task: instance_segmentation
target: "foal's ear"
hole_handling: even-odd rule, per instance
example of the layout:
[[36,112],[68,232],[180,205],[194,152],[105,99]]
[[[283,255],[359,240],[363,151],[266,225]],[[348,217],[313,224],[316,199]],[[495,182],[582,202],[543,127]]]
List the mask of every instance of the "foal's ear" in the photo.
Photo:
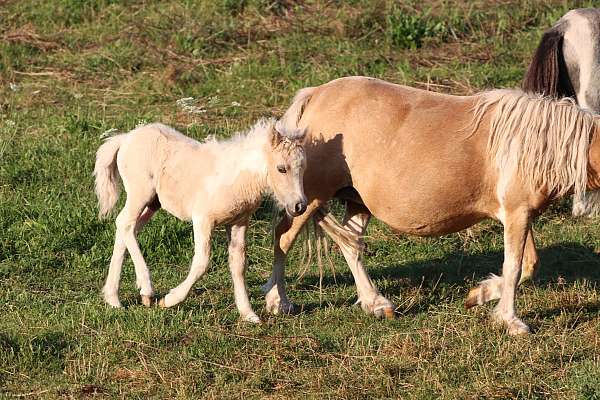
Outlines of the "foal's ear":
[[281,143],[283,139],[283,137],[278,128],[275,124],[272,124],[270,129],[271,141],[272,147],[275,147]]

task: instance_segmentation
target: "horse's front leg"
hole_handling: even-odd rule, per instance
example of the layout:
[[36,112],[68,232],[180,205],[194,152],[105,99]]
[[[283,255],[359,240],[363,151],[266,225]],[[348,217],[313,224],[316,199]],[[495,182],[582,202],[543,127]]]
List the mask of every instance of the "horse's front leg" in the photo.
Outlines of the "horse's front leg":
[[260,319],[254,312],[250,303],[245,281],[246,263],[246,244],[245,244],[248,221],[246,218],[243,222],[227,227],[227,232],[229,243],[228,251],[229,255],[229,265],[234,288],[234,294],[236,305],[242,319],[249,322],[256,323],[260,323]]
[[[482,305],[490,301],[499,299],[502,291],[503,277],[492,274],[491,276],[478,284],[478,286],[470,290],[465,301],[465,307],[470,308],[478,305]],[[532,230],[531,227],[528,231],[523,258],[521,275],[519,285],[533,278],[539,268],[539,258],[536,249]]]
[[515,309],[515,304],[516,292],[521,273],[521,268],[527,235],[530,227],[530,216],[528,210],[524,208],[519,208],[511,212],[507,212],[504,224],[504,260],[502,272],[502,287],[499,301],[493,312],[494,318],[496,321],[504,323],[507,327],[508,333],[512,335],[525,334],[530,332],[529,328],[517,315]]
[[195,249],[193,258],[188,275],[184,281],[176,287],[171,290],[158,304],[162,307],[170,307],[175,305],[184,300],[195,283],[206,271],[209,265],[210,257],[210,243],[213,226],[212,221],[200,216],[193,216],[193,226]]
[[[370,278],[363,264],[362,257],[362,253],[359,249],[350,247],[342,243],[337,243],[351,271],[355,281],[358,297],[358,301],[365,312],[380,317],[384,317],[390,319],[394,317],[395,305],[382,295]],[[363,236],[365,233],[371,216],[370,212],[364,205],[353,202],[347,202],[346,207],[346,211],[343,222],[344,227],[359,236],[361,244],[364,244]]]

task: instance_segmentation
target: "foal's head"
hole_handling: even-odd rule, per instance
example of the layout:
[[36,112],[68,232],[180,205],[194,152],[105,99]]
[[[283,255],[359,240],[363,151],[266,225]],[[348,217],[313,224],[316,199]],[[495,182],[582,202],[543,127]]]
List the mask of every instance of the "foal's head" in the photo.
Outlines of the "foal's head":
[[297,129],[287,130],[284,128],[271,123],[270,128],[270,143],[271,151],[267,152],[268,183],[274,194],[276,200],[286,211],[291,216],[297,216],[301,214],[306,210],[307,200],[304,193],[303,182],[303,177],[306,164],[303,142],[305,135],[305,131]]

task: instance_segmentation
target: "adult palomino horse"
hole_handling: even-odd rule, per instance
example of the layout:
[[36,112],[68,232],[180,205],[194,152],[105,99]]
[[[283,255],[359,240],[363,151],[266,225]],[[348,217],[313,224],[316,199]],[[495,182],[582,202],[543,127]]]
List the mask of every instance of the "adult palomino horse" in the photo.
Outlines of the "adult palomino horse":
[[[320,86],[301,90],[281,121],[285,127],[306,129],[305,147],[307,160],[304,185],[308,203],[307,210],[302,216],[283,219],[276,228],[273,275],[265,286],[268,311],[287,312],[292,308],[286,297],[283,272],[286,255],[299,231],[314,213],[335,196],[347,201],[344,226],[360,238],[372,214],[398,232],[423,236],[438,235],[459,231],[487,218],[503,222],[505,247],[502,277],[494,276],[482,282],[469,296],[468,305],[480,304],[499,297],[493,316],[505,324],[510,334],[528,333],[530,328],[518,318],[514,304],[522,264],[537,262],[530,221],[554,199],[569,193],[578,194],[600,188],[600,141],[596,140],[600,123],[592,114],[581,109],[568,100],[555,100],[527,94],[517,90],[495,90],[464,97],[434,93],[364,77],[350,77],[336,80]],[[378,292],[362,265],[360,247],[341,243],[340,248],[354,276],[361,305],[368,312],[383,315],[393,314],[393,305]]]
[[[558,97],[573,97],[582,108],[588,109],[596,113],[600,113],[600,9],[589,8],[572,10],[567,13],[545,32],[530,64],[522,84],[523,90]],[[597,215],[600,211],[600,192],[595,192],[580,198],[574,198],[573,207],[573,214],[577,216],[589,214]]]
[[200,143],[164,125],[154,124],[138,128],[129,133],[111,137],[98,150],[95,164],[96,190],[100,207],[100,217],[105,217],[115,205],[118,198],[118,175],[120,175],[127,195],[125,206],[116,219],[116,233],[114,249],[106,282],[103,291],[105,301],[113,307],[122,307],[117,294],[125,250],[129,251],[135,267],[137,285],[145,305],[150,305],[154,293],[148,268],[136,241],[136,234],[160,207],[180,219],[193,222],[195,252],[187,278],[160,301],[162,306],[170,307],[184,300],[194,284],[205,272],[209,264],[211,231],[218,225],[226,224],[229,243],[229,264],[234,286],[235,302],[242,318],[251,322],[261,321],[251,308],[244,279],[246,265],[245,254],[245,236],[250,216],[258,206],[264,193],[270,191],[291,217],[304,213],[306,202],[302,186],[305,157],[301,143],[304,133],[300,129],[283,130],[281,135],[274,127],[274,120],[260,120],[246,135],[240,134],[227,141],[219,142],[213,139]]

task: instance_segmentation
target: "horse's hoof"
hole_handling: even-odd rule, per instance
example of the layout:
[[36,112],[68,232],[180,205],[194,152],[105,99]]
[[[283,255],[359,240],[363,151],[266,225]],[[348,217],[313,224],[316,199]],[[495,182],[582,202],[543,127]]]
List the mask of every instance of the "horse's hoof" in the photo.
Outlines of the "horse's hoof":
[[373,315],[378,318],[393,319],[395,318],[395,305],[386,298],[380,295],[378,295],[372,302],[368,302],[360,301],[361,307],[365,313]]
[[141,296],[141,300],[143,305],[147,307],[150,307],[152,304],[152,296],[142,295]]
[[270,314],[277,315],[281,314],[286,315],[293,315],[295,312],[295,306],[291,303],[287,302],[285,303],[281,303],[277,302],[275,303],[267,304],[265,307],[266,309]]
[[164,297],[159,300],[158,304],[160,308],[167,308],[165,301],[165,298]]
[[386,319],[391,320],[395,319],[395,315],[394,310],[393,308],[386,308],[383,310],[383,314],[385,318]]
[[475,306],[483,304],[480,300],[481,294],[481,288],[479,287],[475,287],[470,290],[465,301],[465,309],[469,309]]
[[519,320],[515,320],[508,324],[507,331],[509,335],[514,336],[522,335],[526,335],[531,333],[531,331],[528,325],[523,322]]
[[265,297],[266,303],[265,307],[268,313],[276,315],[281,314],[287,315],[294,314],[295,308],[293,304],[285,299],[280,297],[278,292],[275,288],[271,288],[273,289],[268,291]]

